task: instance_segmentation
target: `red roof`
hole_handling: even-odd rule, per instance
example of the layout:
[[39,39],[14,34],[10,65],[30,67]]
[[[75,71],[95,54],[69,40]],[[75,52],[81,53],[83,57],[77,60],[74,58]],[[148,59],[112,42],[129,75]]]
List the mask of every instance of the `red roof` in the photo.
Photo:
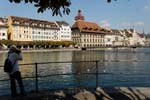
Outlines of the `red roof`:
[[143,34],[138,33],[138,34],[140,38],[144,38],[146,36]]
[[[41,27],[45,27],[46,29],[47,25],[50,25],[49,29],[50,28],[58,28],[56,24],[54,23],[56,22],[52,22],[43,20],[32,19],[23,17],[14,16],[10,16],[12,20],[12,24],[14,25],[27,26]],[[40,26],[41,23],[43,26]],[[18,22],[20,23],[16,23],[16,21]],[[24,24],[27,23],[29,24]],[[34,25],[32,24],[35,23]]]
[[77,28],[82,32],[96,33],[110,33],[110,31],[100,27],[100,26],[95,23],[91,22],[79,21],[77,21],[73,24],[72,29],[76,29]]

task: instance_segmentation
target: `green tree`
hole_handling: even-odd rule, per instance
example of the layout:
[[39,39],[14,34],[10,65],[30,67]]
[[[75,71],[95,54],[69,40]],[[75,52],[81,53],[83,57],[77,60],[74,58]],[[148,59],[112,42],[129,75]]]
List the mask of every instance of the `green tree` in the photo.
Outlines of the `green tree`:
[[[69,8],[71,4],[71,1],[69,0],[8,0],[13,3],[13,2],[16,3],[22,3],[20,2],[30,3],[34,5],[36,8],[37,6],[37,12],[39,13],[40,12],[41,13],[48,9],[48,10],[52,10],[52,14],[53,16],[56,15],[57,16],[58,15],[62,16],[62,11],[63,13],[63,14],[67,14],[67,16],[70,12],[70,9]],[[112,1],[112,0],[106,0],[108,3]],[[115,1],[117,0],[114,0]]]

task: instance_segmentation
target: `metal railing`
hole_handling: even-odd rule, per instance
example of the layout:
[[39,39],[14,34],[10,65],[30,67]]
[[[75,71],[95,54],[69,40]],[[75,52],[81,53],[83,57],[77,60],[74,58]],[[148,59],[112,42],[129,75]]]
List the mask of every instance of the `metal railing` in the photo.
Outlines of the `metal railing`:
[[[30,65],[34,65],[35,67],[35,76],[33,77],[22,77],[25,78],[35,78],[35,91],[38,92],[39,90],[39,85],[38,80],[39,82],[38,78],[43,77],[51,76],[66,75],[76,75],[81,74],[79,75],[84,74],[95,74],[96,78],[96,86],[98,86],[98,62],[100,61],[67,61],[63,62],[42,62],[36,63],[38,62],[25,64],[20,64],[20,66]],[[48,64],[55,63],[55,64],[58,63],[81,63],[82,62],[92,62],[96,63],[96,73],[68,73],[58,74],[44,75],[40,76],[38,73],[38,65]],[[7,81],[10,79],[2,79],[4,80],[0,80],[0,82],[3,81]],[[2,66],[0,66],[0,67],[4,67]]]
[[[84,74],[84,75],[86,74],[91,75],[95,75],[95,86],[98,87],[100,79],[99,81],[99,75],[104,73],[100,73],[99,70],[100,70],[99,67],[100,66],[99,63],[106,62],[127,62],[125,63],[130,62],[150,62],[149,60],[131,60],[133,61],[129,60],[99,60],[99,61],[97,60],[95,61],[70,61],[56,62],[40,62],[24,64],[20,64],[21,66],[30,65],[35,66],[34,68],[35,72],[34,75],[35,73],[34,77],[33,76],[31,77],[24,77],[22,78],[35,78],[35,90],[38,94],[39,90],[39,78],[42,77],[51,76],[66,75],[76,75],[81,74],[79,75]],[[39,65],[48,64],[50,64],[55,63],[53,64],[60,63],[88,63],[88,62],[92,63],[90,62],[94,63],[95,67],[95,72],[90,72],[86,73],[88,72],[80,73],[76,72],[75,74],[74,72],[68,73],[54,74],[46,75],[41,75],[43,76],[39,75],[38,71],[39,71],[38,67],[39,69]],[[2,81],[6,81],[10,79],[2,79],[4,80],[0,80],[0,82]],[[1,67],[2,67],[4,66],[0,66]]]

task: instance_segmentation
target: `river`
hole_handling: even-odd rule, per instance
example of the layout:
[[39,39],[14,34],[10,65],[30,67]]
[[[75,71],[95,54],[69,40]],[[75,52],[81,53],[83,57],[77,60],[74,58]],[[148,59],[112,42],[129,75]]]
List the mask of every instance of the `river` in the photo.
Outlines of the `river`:
[[[150,86],[150,48],[137,48],[135,49],[125,49],[113,50],[115,49],[107,50],[101,50],[97,49],[97,50],[75,51],[47,51],[41,52],[24,52],[22,53],[23,57],[23,61],[19,62],[21,64],[40,62],[53,62],[74,61],[93,61],[97,60],[99,61],[106,60],[106,62],[100,62],[98,63],[99,73],[101,73],[98,78],[99,83],[99,86],[104,87],[110,87],[119,86],[124,87],[128,86],[137,87],[143,87]],[[51,76],[47,77],[39,78],[39,88],[42,89],[50,89],[61,88],[77,86],[95,87],[95,82],[96,84],[95,78],[96,80],[95,75],[84,75],[80,74],[82,75],[69,75]],[[67,63],[54,63],[48,64],[38,65],[38,73],[40,76],[50,74],[48,75],[55,74],[73,73],[75,72],[82,73],[87,72],[85,73],[95,72],[96,67],[96,63],[94,62],[83,62],[77,63],[73,62],[69,62]],[[21,66],[22,77],[30,77],[35,75],[34,65],[25,65]],[[24,81],[25,86],[26,90],[34,90],[35,88],[35,83],[34,79],[30,78],[25,78]],[[9,93],[9,82],[7,81],[0,81],[0,95],[2,94]],[[0,55],[0,65],[3,65],[4,60],[7,54],[6,52],[1,52]],[[0,75],[0,80],[7,79],[8,79],[8,77],[6,73],[4,73],[2,67],[0,69],[1,77]],[[111,62],[111,60],[119,60],[122,62]],[[139,62],[136,61],[141,61]]]

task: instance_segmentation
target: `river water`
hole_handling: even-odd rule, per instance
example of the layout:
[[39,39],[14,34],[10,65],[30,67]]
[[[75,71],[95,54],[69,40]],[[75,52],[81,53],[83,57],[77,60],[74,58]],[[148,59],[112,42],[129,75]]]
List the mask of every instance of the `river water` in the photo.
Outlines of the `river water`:
[[[102,87],[112,87],[117,86],[121,87],[125,86],[138,87],[143,87],[150,86],[150,48],[139,48],[135,49],[125,49],[113,50],[115,49],[107,50],[97,50],[75,51],[56,51],[34,52],[24,52],[22,53],[23,57],[23,61],[20,62],[20,64],[32,63],[39,62],[62,62],[69,61],[71,62],[63,63],[54,63],[38,65],[38,76],[57,74],[75,73],[79,73],[78,75],[67,75],[51,76],[39,78],[39,88],[42,89],[52,89],[70,87],[78,86],[91,87],[95,87],[96,85],[96,76],[92,74],[89,75],[80,73],[88,73],[96,72],[96,63],[94,62],[72,62],[75,61],[93,61],[98,60],[98,70],[100,74],[99,73],[98,80],[98,85]],[[22,77],[31,77],[35,76],[35,66],[33,65],[22,65],[21,67]],[[26,78],[24,79],[24,83],[26,90],[26,91],[35,90],[35,79],[31,78]],[[9,81],[0,81],[0,95],[10,93],[9,88]],[[0,69],[1,76],[0,74],[0,80],[7,79],[8,79],[8,74],[4,73],[2,67]],[[4,60],[7,54],[5,51],[4,53],[0,53],[0,65],[3,65]],[[120,60],[120,62],[114,62],[114,60]],[[107,61],[105,62],[101,61],[103,60]]]

